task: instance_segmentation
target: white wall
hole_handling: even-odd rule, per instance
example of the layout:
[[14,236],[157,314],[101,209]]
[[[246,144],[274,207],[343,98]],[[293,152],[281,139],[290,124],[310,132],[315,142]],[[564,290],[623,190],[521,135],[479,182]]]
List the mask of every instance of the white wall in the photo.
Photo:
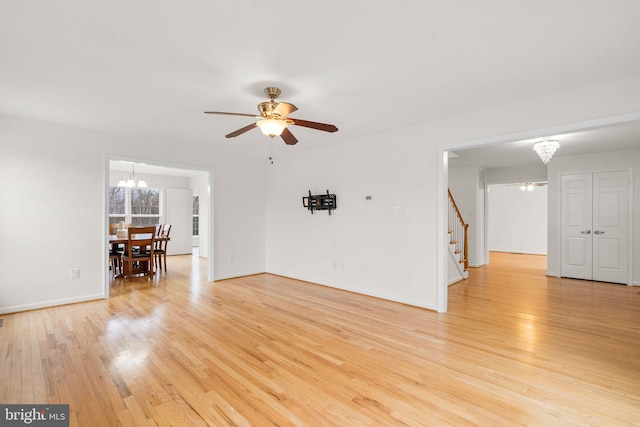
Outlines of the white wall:
[[485,253],[485,227],[484,186],[484,175],[482,170],[477,167],[465,167],[463,168],[453,168],[449,170],[449,187],[465,222],[469,224],[468,233],[469,266],[474,267],[478,267],[486,264]]
[[[103,297],[106,262],[105,225],[105,163],[107,155],[210,168],[214,170],[214,193],[216,209],[225,206],[215,213],[214,234],[216,249],[214,261],[216,278],[265,271],[264,242],[264,160],[216,156],[211,146],[201,147],[183,140],[176,144],[161,144],[156,141],[133,141],[97,132],[0,115],[0,268],[0,313],[9,312]],[[80,279],[70,280],[70,268],[80,268]],[[230,254],[237,254],[230,262]]]
[[498,184],[489,186],[488,197],[488,250],[493,251],[535,254],[547,254],[547,186],[534,187],[533,191],[522,191],[518,185],[512,185]]
[[[615,152],[607,152],[566,157],[554,157],[549,164],[549,211],[548,274],[556,276],[560,275],[560,226],[559,222],[561,201],[560,196],[560,177],[564,174],[618,170],[632,170],[633,184],[632,202],[633,206],[633,229],[632,248],[633,252],[632,265],[634,266],[633,283],[640,286],[640,149]],[[637,142],[640,147],[640,134]]]
[[[436,287],[425,282],[430,261],[429,254],[436,251],[436,234],[427,234],[428,225],[436,221],[433,197],[424,197],[424,188],[432,176],[424,162],[435,162],[433,147],[428,144],[419,145],[411,138],[401,137],[397,134],[379,135],[345,144],[333,144],[325,149],[311,150],[281,158],[268,169],[267,234],[267,268],[269,272],[416,305],[434,307]],[[312,214],[302,206],[302,198],[310,191],[315,194],[329,191],[337,195],[337,209],[330,215],[322,211]],[[366,196],[372,196],[372,201],[366,201]]]
[[[141,174],[136,171],[136,178],[144,178],[144,180],[147,184],[149,188],[158,189],[163,192],[168,188],[182,188],[187,189],[191,188],[190,178],[175,176],[169,176],[150,174]],[[121,177],[126,176],[127,178],[130,174],[115,170],[111,170],[109,176],[109,186],[116,187]]]
[[496,168],[489,168],[484,170],[485,184],[501,184],[514,183],[547,181],[547,166],[540,162],[533,165],[524,165]]

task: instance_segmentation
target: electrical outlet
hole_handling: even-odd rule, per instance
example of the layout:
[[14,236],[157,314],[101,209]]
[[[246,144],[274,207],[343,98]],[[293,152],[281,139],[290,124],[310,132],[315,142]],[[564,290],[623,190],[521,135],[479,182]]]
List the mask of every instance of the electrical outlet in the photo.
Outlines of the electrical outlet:
[[73,268],[72,270],[71,268],[70,278],[73,279],[79,279],[80,269],[78,268]]

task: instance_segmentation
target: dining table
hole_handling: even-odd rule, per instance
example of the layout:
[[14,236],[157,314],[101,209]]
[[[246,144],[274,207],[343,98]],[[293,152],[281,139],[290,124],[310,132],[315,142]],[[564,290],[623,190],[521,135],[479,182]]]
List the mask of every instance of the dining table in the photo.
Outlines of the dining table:
[[[113,251],[117,249],[119,245],[124,245],[125,253],[128,249],[129,240],[128,236],[122,237],[115,235],[108,235],[108,243],[110,244]],[[134,240],[147,240],[152,236],[149,234],[132,234],[132,245],[135,246]],[[170,237],[164,236],[155,236],[155,242],[161,242],[170,241]],[[121,274],[115,275],[114,278],[122,278],[126,276],[128,272],[124,271],[124,265],[123,270]]]

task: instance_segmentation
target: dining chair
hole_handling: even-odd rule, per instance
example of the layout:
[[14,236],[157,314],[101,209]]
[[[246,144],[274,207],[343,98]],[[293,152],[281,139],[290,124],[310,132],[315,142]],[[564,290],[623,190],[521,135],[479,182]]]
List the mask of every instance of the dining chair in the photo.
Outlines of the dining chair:
[[156,263],[158,266],[158,271],[162,270],[164,260],[164,271],[167,272],[166,265],[166,256],[168,240],[170,235],[171,227],[170,223],[163,225],[158,237],[163,239],[156,241],[156,247],[154,252],[156,259]]
[[[124,250],[124,245],[111,244],[109,248],[109,258],[110,268],[114,276],[122,274],[122,266],[121,257]],[[117,235],[118,224],[110,223],[109,226],[109,235]]]
[[128,227],[128,243],[122,256],[123,270],[123,277],[128,277],[130,282],[134,274],[141,274],[148,275],[149,279],[154,277],[154,254],[156,238],[155,225],[148,227]]

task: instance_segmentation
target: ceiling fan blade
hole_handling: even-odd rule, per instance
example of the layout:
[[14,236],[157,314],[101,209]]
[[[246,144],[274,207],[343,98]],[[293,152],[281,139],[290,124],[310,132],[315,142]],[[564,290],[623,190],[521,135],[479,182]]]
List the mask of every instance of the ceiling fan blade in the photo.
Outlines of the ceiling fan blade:
[[334,125],[315,122],[291,118],[286,119],[291,122],[291,124],[310,128],[323,131],[330,132],[335,132],[339,129]]
[[209,112],[205,112],[205,114],[227,115],[237,116],[250,117],[261,117],[261,116],[253,114],[237,113],[226,112],[208,111]]
[[295,105],[289,103],[283,102],[279,102],[275,108],[274,108],[273,112],[280,115],[281,117],[285,117],[298,109]]
[[296,137],[290,132],[288,128],[285,128],[282,133],[281,137],[287,145],[295,145],[298,141]]
[[251,124],[244,127],[226,135],[226,138],[230,138],[238,136],[256,127],[257,127],[256,123],[251,123]]

